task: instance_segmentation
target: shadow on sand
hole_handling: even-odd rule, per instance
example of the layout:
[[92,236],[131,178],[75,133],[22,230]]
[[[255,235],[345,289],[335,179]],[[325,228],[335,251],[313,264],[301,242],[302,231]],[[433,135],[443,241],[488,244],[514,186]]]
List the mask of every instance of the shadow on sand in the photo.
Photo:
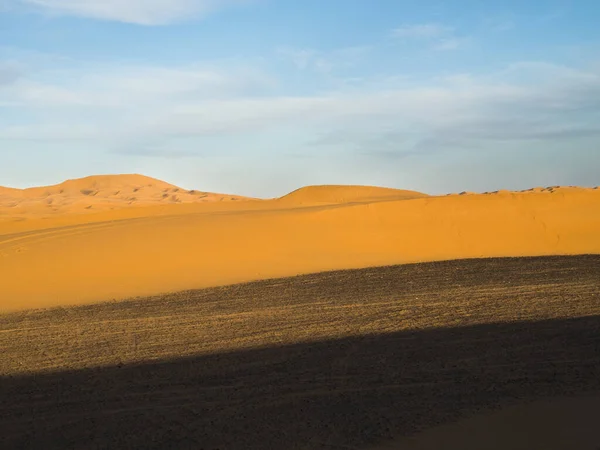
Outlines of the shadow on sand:
[[138,365],[0,378],[0,431],[4,448],[77,448],[328,449],[367,448],[489,408],[556,396],[600,392],[600,316],[570,319],[496,324],[373,335],[147,363]]

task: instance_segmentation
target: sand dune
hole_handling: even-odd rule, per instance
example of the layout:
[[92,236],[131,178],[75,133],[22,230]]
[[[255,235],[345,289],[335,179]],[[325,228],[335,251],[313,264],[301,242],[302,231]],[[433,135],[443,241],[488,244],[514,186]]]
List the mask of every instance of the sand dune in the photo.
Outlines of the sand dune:
[[278,202],[287,204],[300,205],[335,204],[389,200],[399,200],[428,197],[427,195],[419,192],[379,187],[363,186],[323,185],[303,187],[280,198]]
[[[171,185],[143,177],[129,179],[104,177],[67,182],[56,187],[22,191],[21,216],[11,216],[14,207],[0,209],[5,218],[0,224],[0,311],[91,302],[319,271],[422,261],[477,257],[600,253],[600,189],[556,188],[519,192],[431,197],[412,192],[363,187],[324,186],[305,188],[282,198],[268,201],[205,201],[188,192],[193,200],[187,204],[161,200],[161,191],[173,195]],[[135,194],[149,203],[135,208],[118,208],[82,215],[78,206],[82,200],[108,205],[113,201],[105,197],[109,192],[126,191],[128,195],[136,189]],[[38,199],[47,193],[49,197],[62,196],[65,206],[49,216],[27,198]],[[80,192],[95,188],[96,195]]]
[[80,179],[69,180],[57,185],[24,189],[17,189],[0,187],[0,216],[19,217],[29,218],[50,215],[80,213],[119,209],[134,206],[143,206],[160,204],[232,201],[243,200],[245,197],[188,190],[148,177],[135,175],[116,175],[92,176]]

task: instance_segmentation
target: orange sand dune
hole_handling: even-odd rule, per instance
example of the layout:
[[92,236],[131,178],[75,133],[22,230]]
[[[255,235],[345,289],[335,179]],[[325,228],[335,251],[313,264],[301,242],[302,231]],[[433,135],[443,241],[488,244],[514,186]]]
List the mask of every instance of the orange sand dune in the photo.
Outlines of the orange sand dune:
[[[600,190],[575,188],[432,197],[412,192],[360,187],[320,187],[304,188],[281,199],[256,201],[169,204],[110,210],[84,215],[68,208],[49,217],[23,207],[23,216],[0,222],[0,311],[84,303],[224,284],[326,270],[423,261],[475,257],[600,253]],[[130,189],[126,186],[102,185],[98,182],[95,187],[99,192],[117,188]],[[91,189],[89,182],[72,184],[75,197],[80,189]],[[153,180],[157,189],[173,189]],[[9,217],[5,207],[0,212]],[[135,179],[147,184],[145,178]]]
[[0,216],[24,218],[76,213],[86,213],[138,206],[143,206],[155,204],[168,204],[241,200],[245,199],[244,197],[185,190],[173,185],[151,178],[136,174],[132,175],[116,175],[94,176],[66,181],[58,185],[25,189],[17,189],[0,187]]
[[302,188],[280,198],[279,203],[298,205],[333,204],[375,201],[396,199],[398,200],[427,197],[427,195],[418,192],[379,187],[361,186],[329,185],[322,186],[310,186]]

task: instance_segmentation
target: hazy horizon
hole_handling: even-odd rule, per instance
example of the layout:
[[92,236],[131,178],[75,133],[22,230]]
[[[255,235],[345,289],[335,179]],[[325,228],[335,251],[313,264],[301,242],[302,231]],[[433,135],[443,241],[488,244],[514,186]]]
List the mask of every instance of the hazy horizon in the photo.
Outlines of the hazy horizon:
[[[266,200],[281,197],[306,188],[324,186],[330,187],[341,186],[372,187],[388,189],[387,188],[402,190],[419,192],[429,195],[445,195],[469,193],[473,193],[477,194],[484,193],[492,193],[500,191],[507,191],[518,192],[531,190],[537,188],[550,189],[558,187],[572,187],[588,189],[598,189],[598,185],[566,185],[560,186],[556,185],[548,186],[532,186],[518,190],[513,190],[501,189],[494,191],[472,191],[456,190],[452,192],[434,193],[418,191],[413,190],[408,187],[397,186],[369,185],[362,185],[350,184],[343,184],[307,185],[299,186],[288,191],[282,192],[273,196],[263,197],[257,197],[247,196],[239,192],[213,192],[219,194],[227,194]],[[143,174],[98,174],[81,177],[62,180],[54,183],[43,185],[34,185],[22,187],[17,187],[4,185],[0,185],[0,188],[5,188],[21,190],[59,186],[68,181],[77,181],[88,178],[116,177],[141,176],[147,176]],[[152,177],[148,177],[157,181],[168,183],[180,188],[192,191],[202,191],[201,188],[173,183],[169,180],[163,180]]]

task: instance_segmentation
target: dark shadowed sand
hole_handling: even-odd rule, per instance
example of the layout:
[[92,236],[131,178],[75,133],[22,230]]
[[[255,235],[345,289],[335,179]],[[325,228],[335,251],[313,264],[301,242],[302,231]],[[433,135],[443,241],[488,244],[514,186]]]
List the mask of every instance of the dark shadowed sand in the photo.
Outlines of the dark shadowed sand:
[[466,260],[326,273],[119,302],[0,315],[0,432],[3,448],[358,449],[471,449],[597,449],[600,445],[597,422],[600,391],[600,256]]
[[556,450],[576,449],[581,450],[598,450],[600,446],[600,395],[589,395],[580,397],[551,399],[507,407],[497,411],[477,414],[454,423],[446,424],[400,440],[395,443],[379,447],[380,450],[428,450],[449,449],[478,450],[482,449],[493,450],[529,450],[533,449]]

